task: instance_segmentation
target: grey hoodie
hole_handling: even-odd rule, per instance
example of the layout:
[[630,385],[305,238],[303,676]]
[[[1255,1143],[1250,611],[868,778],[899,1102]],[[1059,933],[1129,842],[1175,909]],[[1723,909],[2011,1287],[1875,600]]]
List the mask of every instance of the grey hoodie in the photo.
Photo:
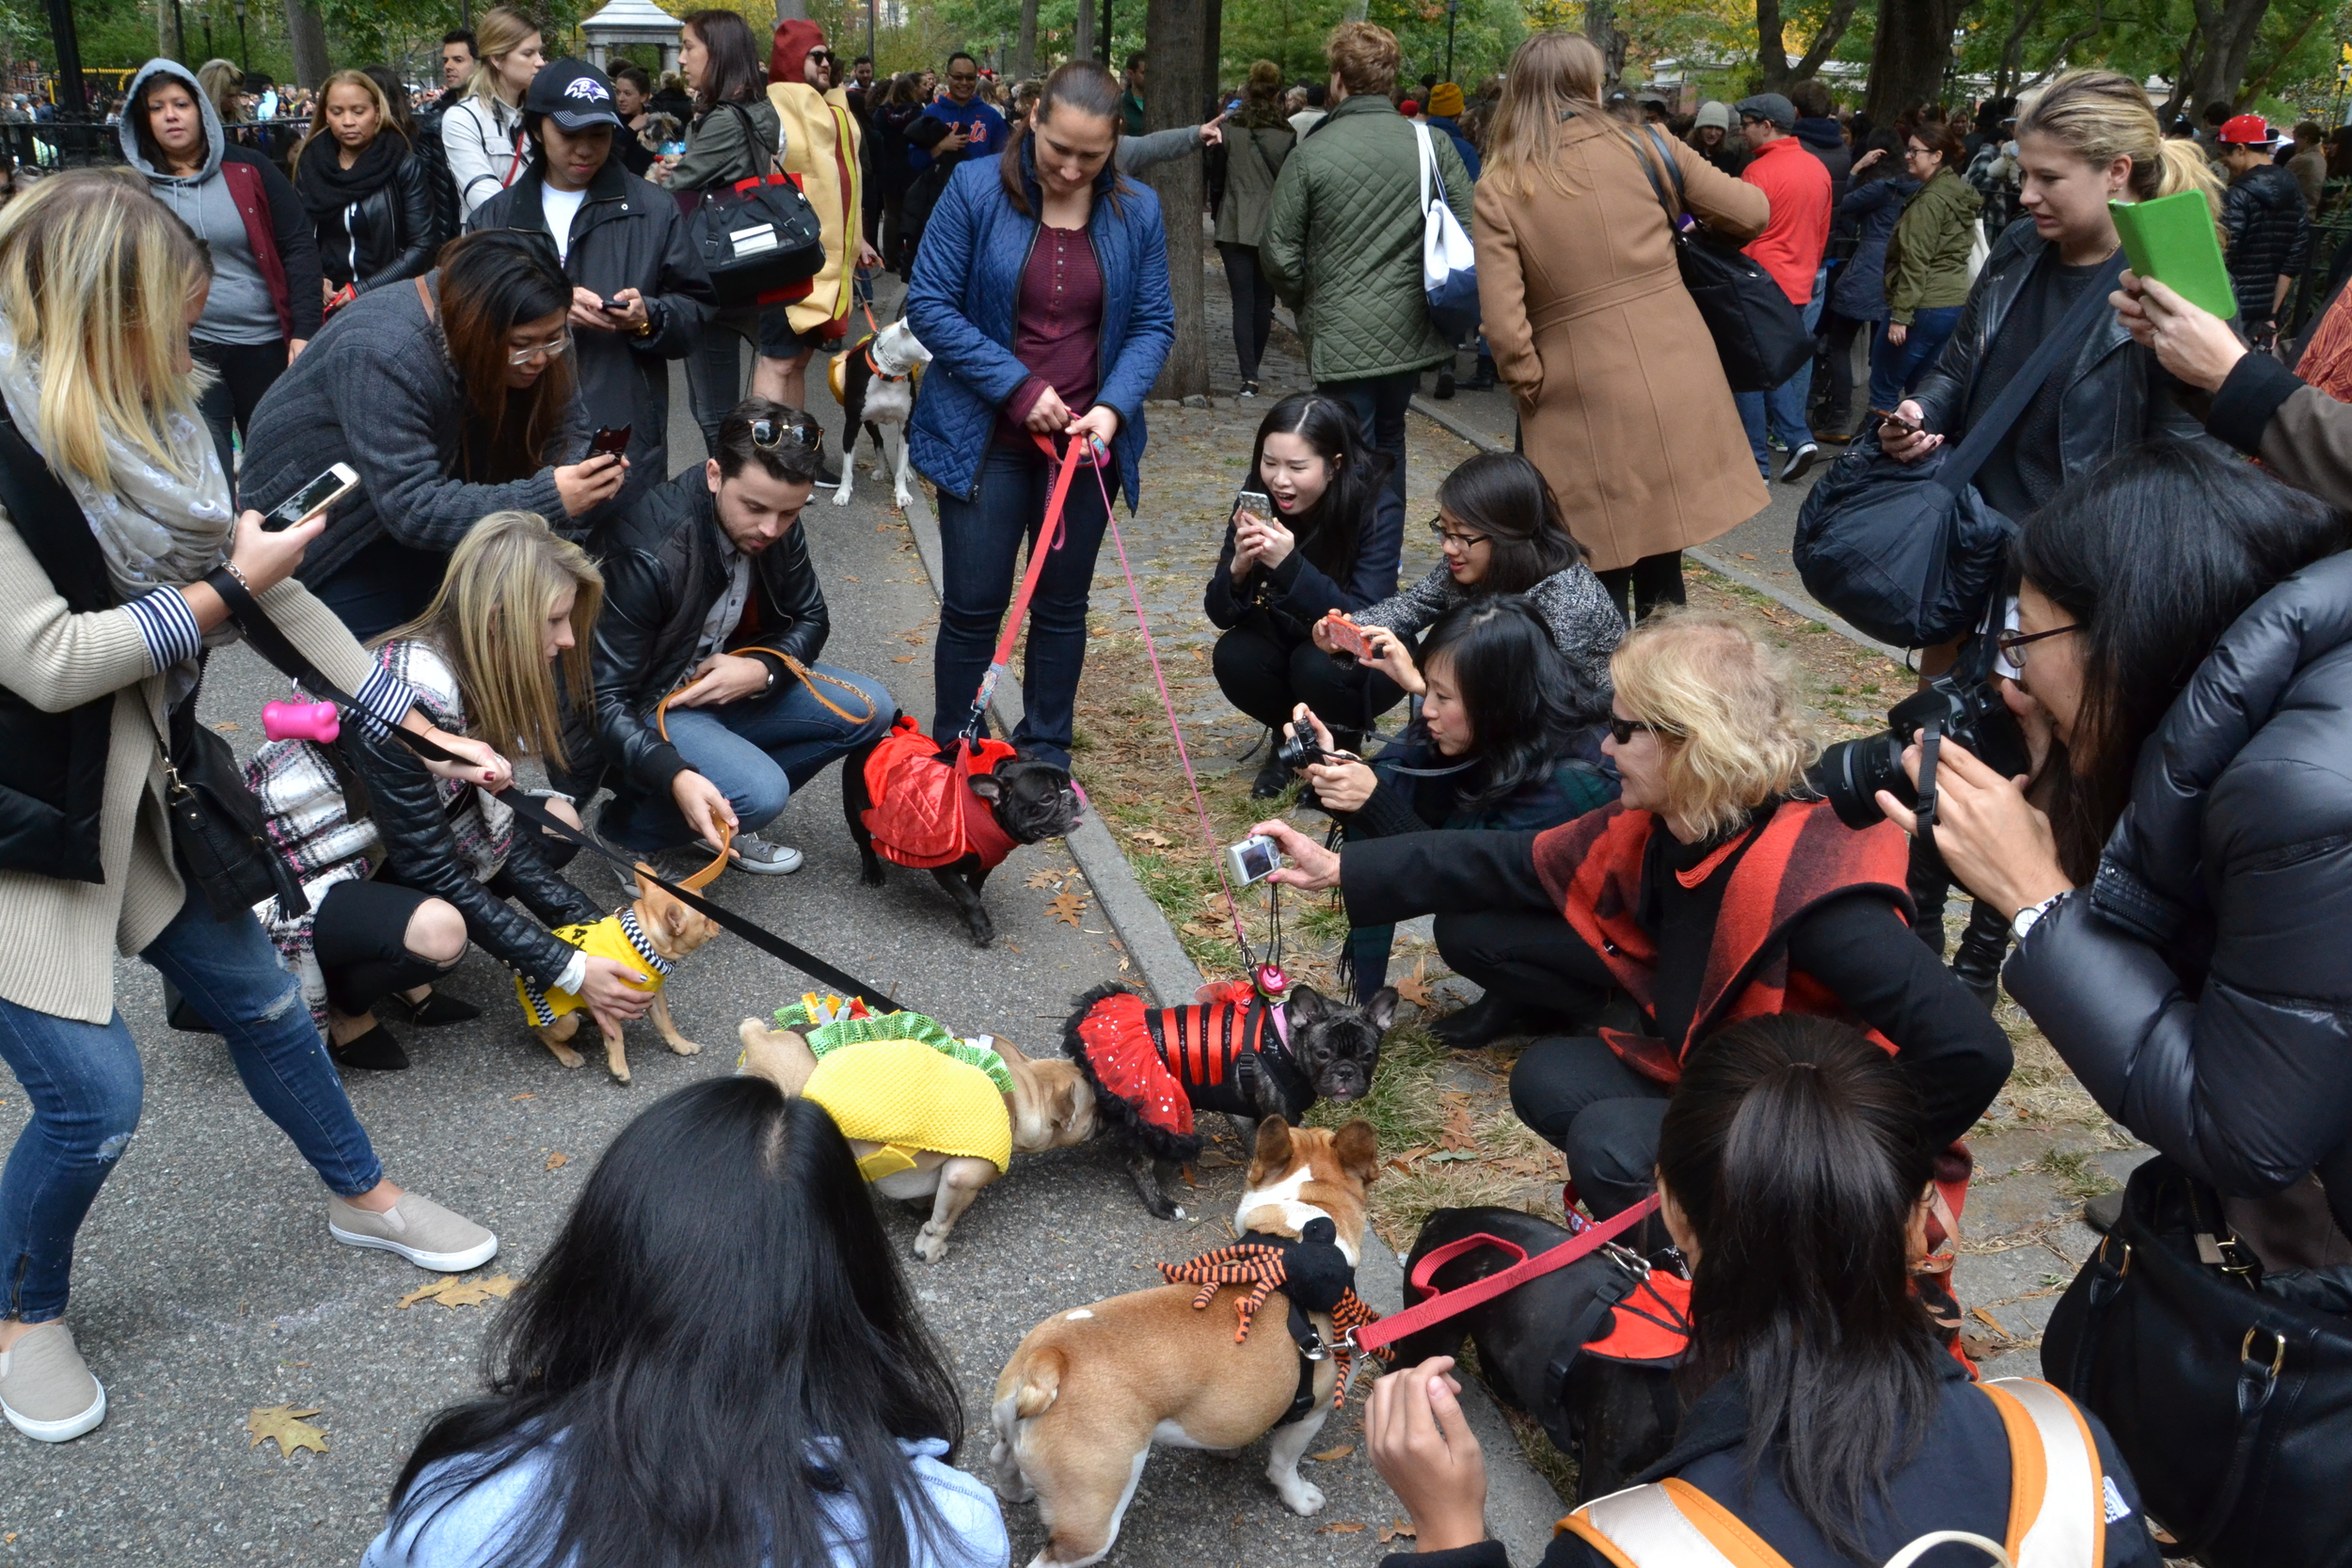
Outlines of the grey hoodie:
[[[153,59],[138,70],[126,93],[118,136],[125,161],[145,175],[155,197],[194,230],[209,245],[215,268],[213,289],[192,336],[201,341],[236,345],[274,344],[285,341],[278,315],[230,188],[220,173],[227,142],[221,120],[192,71],[173,60]],[[175,176],[157,167],[142,150],[134,118],[144,114],[144,93],[149,83],[167,76],[185,86],[200,109],[207,157],[194,176]]]

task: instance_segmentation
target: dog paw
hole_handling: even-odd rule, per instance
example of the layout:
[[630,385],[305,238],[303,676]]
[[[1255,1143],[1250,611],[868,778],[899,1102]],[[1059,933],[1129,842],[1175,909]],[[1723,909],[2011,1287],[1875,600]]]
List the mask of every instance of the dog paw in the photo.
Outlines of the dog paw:
[[837,488],[834,502],[837,506],[846,506],[850,504],[851,495],[846,483]]
[[1313,1484],[1294,1477],[1287,1485],[1279,1481],[1276,1482],[1278,1493],[1283,1504],[1300,1516],[1311,1516],[1322,1511],[1326,1504],[1326,1495]]
[[584,1058],[579,1052],[558,1046],[551,1048],[561,1066],[568,1069],[576,1069],[584,1065]]
[[946,1239],[943,1236],[934,1235],[927,1225],[918,1235],[914,1245],[914,1253],[919,1260],[928,1263],[936,1263],[944,1259],[946,1248]]
[[680,1038],[666,1041],[669,1048],[674,1053],[684,1055],[700,1053],[703,1048],[699,1043]]
[[612,1071],[612,1080],[618,1085],[626,1086],[633,1084],[633,1078],[630,1072],[625,1068]]

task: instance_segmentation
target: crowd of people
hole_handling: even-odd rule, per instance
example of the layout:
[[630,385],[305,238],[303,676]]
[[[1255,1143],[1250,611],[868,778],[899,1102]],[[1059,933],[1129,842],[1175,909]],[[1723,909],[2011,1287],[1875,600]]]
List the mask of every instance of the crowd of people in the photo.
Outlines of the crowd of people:
[[[561,936],[608,907],[505,792],[527,761],[552,818],[659,865],[790,874],[804,859],[772,826],[818,773],[901,721],[885,682],[822,659],[832,624],[803,512],[838,476],[806,388],[884,268],[930,359],[906,437],[936,497],[943,553],[931,736],[960,732],[1071,446],[1094,449],[1104,483],[1073,486],[1029,609],[1019,754],[1069,771],[1093,574],[1111,505],[1146,502],[1149,394],[1177,340],[1168,224],[1202,223],[1229,281],[1239,394],[1257,397],[1276,301],[1294,309],[1310,386],[1269,389],[1203,599],[1221,691],[1275,740],[1252,793],[1329,819],[1327,839],[1274,817],[1278,885],[1337,896],[1345,984],[1376,1002],[1399,922],[1432,914],[1438,952],[1483,994],[1431,1028],[1454,1048],[1517,1038],[1512,1109],[1565,1158],[1571,1216],[1601,1223],[1657,1198],[1656,1258],[1688,1277],[1687,1410],[1641,1485],[1675,1481],[1788,1563],[1879,1561],[1932,1529],[2014,1538],[2008,1403],[1972,1389],[1950,1275],[1975,1128],[2014,1066],[1983,976],[1942,961],[1947,889],[2015,947],[1999,977],[2105,1111],[2217,1201],[2258,1275],[2352,1266],[2352,1079],[2332,913],[2352,818],[2340,725],[2352,568],[2352,298],[2294,314],[2332,151],[2238,113],[2169,136],[2137,82],[2084,69],[1967,117],[1927,106],[1875,128],[1812,80],[1694,111],[1618,91],[1585,37],[1537,32],[1491,84],[1406,83],[1395,36],[1362,21],[1333,29],[1324,82],[1290,86],[1263,60],[1215,104],[1156,106],[1144,56],[1009,83],[966,54],[886,80],[796,19],[760,41],[736,10],[687,14],[675,80],[548,55],[538,23],[501,6],[446,37],[437,96],[374,68],[329,74],[290,148],[244,141],[249,83],[159,58],[131,78],[118,125],[124,167],[49,174],[0,207],[1,1051],[33,1107],[0,1177],[0,1414],[31,1439],[70,1441],[107,1412],[65,1321],[75,1234],[137,1125],[143,1083],[112,959],[138,956],[223,1039],[248,1092],[320,1175],[330,1237],[445,1273],[489,1260],[499,1237],[387,1177],[342,1079],[409,1065],[395,1031],[477,1016],[437,985],[472,946],[615,1027],[651,1006],[639,967]],[[487,1393],[435,1417],[401,1475],[371,1561],[1002,1563],[998,1502],[953,1466],[965,1418],[840,1131],[816,1103],[739,1076],[665,1098],[615,1140],[495,1338]],[[1897,734],[1865,800],[1823,786],[1820,742],[1785,660],[1742,622],[1685,608],[1680,554],[1752,515],[1831,446],[1906,473],[1979,430],[1976,500],[2014,526],[1969,635],[1921,651],[1970,723]],[[1414,1519],[1420,1555],[1489,1568],[1483,1465],[1443,1357],[1381,1378],[1365,1416],[1370,1457]],[[193,717],[207,657],[263,618],[352,705],[339,740],[271,739],[238,777]],[[823,265],[798,298],[723,307],[688,225],[695,196],[787,173],[818,219]],[[1467,351],[1517,404],[1520,450],[1469,459],[1436,484],[1437,567],[1405,584],[1407,403]],[[1687,223],[1744,249],[1821,351],[1777,387],[1736,390],[1676,257]],[[2197,199],[2233,277],[2233,320],[2124,270],[2114,202]],[[2133,1458],[2186,1439],[2077,1413],[2110,1563],[2154,1563]],[[274,857],[262,898],[203,853],[193,781],[250,796]],[[1423,238],[1449,214],[1475,248],[1479,321],[1462,332],[1432,320]],[[1589,1507],[1568,1520],[1547,1564],[1653,1561]],[[1211,211],[1170,214],[1137,169],[1202,156]],[[680,361],[703,452],[667,451],[671,363]],[[2014,726],[2028,767],[1980,754],[1989,713]],[[286,527],[322,472],[358,487]],[[1867,414],[1853,409],[1853,349],[1869,330]],[[2028,360],[2065,359],[2018,409]]]

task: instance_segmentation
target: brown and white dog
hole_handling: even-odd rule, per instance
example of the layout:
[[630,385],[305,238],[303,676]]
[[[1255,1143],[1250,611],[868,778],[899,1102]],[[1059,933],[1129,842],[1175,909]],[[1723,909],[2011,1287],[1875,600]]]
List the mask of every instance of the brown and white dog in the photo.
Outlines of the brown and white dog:
[[[683,1037],[670,1013],[663,989],[672,965],[719,933],[717,923],[666,893],[650,879],[651,873],[641,863],[637,884],[640,896],[621,911],[595,924],[559,927],[555,936],[592,954],[629,963],[648,978],[643,989],[653,992],[650,1015],[660,1036],[675,1054],[695,1054],[702,1047]],[[542,993],[517,975],[516,988],[527,1023],[565,1069],[577,1069],[585,1059],[569,1045],[588,1007],[576,994],[553,989]],[[609,1070],[618,1084],[631,1083],[621,1029],[600,1025]]]
[[[1076,1145],[1092,1137],[1097,1127],[1093,1094],[1073,1062],[1032,1059],[1002,1038],[992,1041],[1010,1075],[1015,1090],[1005,1097],[1013,1153],[1032,1153]],[[914,1153],[915,1166],[878,1178],[872,1184],[881,1196],[904,1200],[932,1199],[932,1212],[914,1243],[915,1257],[928,1263],[941,1260],[953,1227],[982,1190],[1001,1175],[992,1160],[923,1149]],[[789,1097],[797,1097],[817,1069],[817,1058],[803,1036],[746,1017],[738,1030],[744,1050],[740,1071],[769,1079]],[[862,1160],[883,1146],[876,1142],[850,1138],[851,1152]]]
[[[911,503],[911,459],[906,431],[921,370],[932,357],[903,319],[893,323],[834,359],[832,389],[845,410],[841,479],[834,499],[837,506],[850,505],[860,434],[871,436],[877,451],[876,474],[892,473],[895,508],[903,513]],[[896,429],[898,451],[894,462],[884,436],[884,428]]]
[[[1050,1537],[1029,1568],[1085,1568],[1109,1552],[1154,1443],[1232,1453],[1272,1431],[1264,1473],[1287,1508],[1308,1516],[1324,1507],[1323,1492],[1298,1476],[1297,1466],[1330,1410],[1337,1366],[1328,1357],[1314,1366],[1313,1399],[1302,1417],[1280,1425],[1299,1388],[1301,1352],[1284,1326],[1288,1307],[1279,1293],[1267,1299],[1248,1335],[1236,1344],[1230,1286],[1204,1309],[1194,1309],[1198,1288],[1185,1283],[1135,1292],[1057,1314],[1029,1332],[999,1375],[993,1400],[995,1488],[1008,1501],[1036,1500]],[[1365,1217],[1365,1193],[1377,1169],[1372,1124],[1358,1119],[1336,1132],[1293,1128],[1278,1116],[1263,1120],[1232,1225],[1237,1234],[1259,1230],[1297,1238],[1311,1220],[1328,1217],[1348,1264],[1358,1262]],[[1314,1325],[1327,1344],[1335,1338],[1332,1323],[1317,1312]]]

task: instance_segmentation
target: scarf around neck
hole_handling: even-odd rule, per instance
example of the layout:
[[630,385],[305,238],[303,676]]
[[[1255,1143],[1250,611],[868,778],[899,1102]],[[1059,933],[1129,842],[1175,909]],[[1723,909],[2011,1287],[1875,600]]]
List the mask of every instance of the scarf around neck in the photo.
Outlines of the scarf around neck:
[[[164,443],[196,471],[193,481],[171,471],[113,428],[103,432],[112,483],[102,485],[83,474],[50,465],[82,509],[106,562],[109,578],[118,595],[126,602],[159,588],[184,586],[200,580],[225,558],[234,521],[229,489],[208,432],[197,418],[175,412],[163,420]],[[40,449],[40,367],[17,341],[11,325],[0,316],[0,392],[10,419],[28,444]]]
[[407,148],[398,130],[385,126],[346,170],[340,163],[340,145],[330,134],[315,135],[305,148],[300,160],[296,188],[305,208],[314,218],[327,216],[375,193],[396,176]]

